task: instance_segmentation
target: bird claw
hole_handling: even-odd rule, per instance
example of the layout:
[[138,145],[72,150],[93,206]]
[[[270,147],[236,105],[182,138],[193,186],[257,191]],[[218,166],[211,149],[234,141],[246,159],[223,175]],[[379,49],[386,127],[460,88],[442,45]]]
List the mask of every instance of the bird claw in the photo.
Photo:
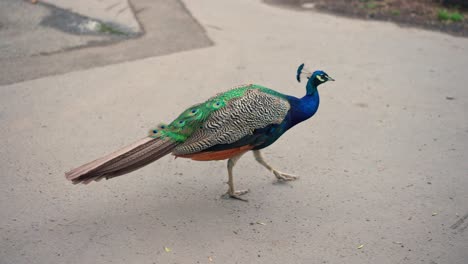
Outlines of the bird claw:
[[231,199],[229,198],[235,199],[246,202],[248,202],[248,200],[244,198],[240,197],[240,196],[249,192],[249,190],[239,190],[232,192],[228,191],[226,194],[222,195],[222,198],[227,199]]
[[276,177],[278,181],[291,181],[296,180],[300,177],[295,175],[285,173],[278,171],[274,170],[273,172]]

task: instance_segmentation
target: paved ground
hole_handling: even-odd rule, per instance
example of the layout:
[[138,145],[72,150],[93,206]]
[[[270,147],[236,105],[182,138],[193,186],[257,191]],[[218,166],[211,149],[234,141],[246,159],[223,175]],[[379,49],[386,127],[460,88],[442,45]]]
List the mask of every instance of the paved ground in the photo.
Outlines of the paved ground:
[[[2,263],[384,263],[466,264],[468,239],[468,123],[467,58],[468,40],[426,31],[400,28],[392,24],[345,19],[327,15],[276,8],[257,1],[205,1],[185,1],[188,9],[207,31],[215,46],[79,71],[0,87],[0,166],[2,170],[0,189],[0,258]],[[304,93],[304,85],[295,83],[294,76],[297,65],[302,62],[326,71],[338,81],[321,86],[321,107],[314,119],[295,128],[266,151],[267,159],[283,169],[303,177],[298,181],[286,184],[276,184],[272,176],[246,154],[235,169],[238,188],[250,188],[249,203],[219,199],[225,189],[226,171],[224,162],[195,162],[167,157],[128,176],[85,186],[73,186],[64,180],[63,172],[144,136],[151,126],[174,117],[184,108],[236,84],[254,81],[289,94],[300,95]]]
[[[173,53],[212,45],[211,41],[206,35],[204,30],[189,13],[181,2],[164,0],[133,0],[132,5],[144,30],[144,35],[121,35],[83,31],[81,25],[86,25],[88,21],[105,21],[106,16],[93,18],[48,5],[42,4],[33,5],[22,1],[8,0],[0,3],[0,29],[0,64],[3,68],[0,72],[0,84],[9,84],[21,81],[34,79],[49,75],[53,75],[126,61]],[[10,15],[15,13],[28,14],[34,14],[30,16],[23,15],[19,16]],[[9,12],[12,14],[3,16]]]
[[85,26],[89,20],[89,18],[49,5],[39,4],[32,4],[28,1],[8,0],[2,0],[0,4],[0,60],[13,60],[16,58],[35,56],[42,54],[51,53],[73,48],[85,46],[89,43],[98,43],[107,42],[112,39],[112,35],[106,34],[99,34],[95,32],[86,32]]
[[40,2],[44,2],[53,5],[90,17],[98,18],[103,22],[114,25],[122,31],[132,33],[137,33],[141,32],[141,28],[137,20],[130,4],[128,0],[82,0],[78,1],[60,0],[40,0]]

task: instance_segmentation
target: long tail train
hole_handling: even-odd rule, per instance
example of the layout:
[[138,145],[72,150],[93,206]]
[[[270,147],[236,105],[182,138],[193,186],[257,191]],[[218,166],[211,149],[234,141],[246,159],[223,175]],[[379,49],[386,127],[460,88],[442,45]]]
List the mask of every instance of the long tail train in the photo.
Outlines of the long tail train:
[[117,151],[98,159],[83,165],[70,171],[65,173],[66,178],[76,184],[80,183],[87,184],[93,181],[98,181],[104,178],[108,179],[128,173],[138,169],[170,153],[178,144],[178,143],[166,138],[165,139],[146,137]]

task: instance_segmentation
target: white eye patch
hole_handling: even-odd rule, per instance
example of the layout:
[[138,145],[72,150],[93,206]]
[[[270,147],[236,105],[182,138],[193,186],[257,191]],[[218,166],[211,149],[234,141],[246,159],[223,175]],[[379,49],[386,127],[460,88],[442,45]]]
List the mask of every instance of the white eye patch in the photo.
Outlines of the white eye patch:
[[326,80],[324,79],[323,79],[321,75],[317,75],[316,77],[319,81],[323,82]]

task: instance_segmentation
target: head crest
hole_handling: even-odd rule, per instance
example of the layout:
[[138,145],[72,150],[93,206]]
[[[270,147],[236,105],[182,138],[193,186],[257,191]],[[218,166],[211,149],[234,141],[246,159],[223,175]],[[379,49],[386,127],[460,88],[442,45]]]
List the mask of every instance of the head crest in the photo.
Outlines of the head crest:
[[304,63],[300,65],[297,70],[296,78],[298,82],[301,82],[301,77],[302,75],[308,78],[311,78],[309,77],[313,74],[311,72],[303,68],[305,67]]

